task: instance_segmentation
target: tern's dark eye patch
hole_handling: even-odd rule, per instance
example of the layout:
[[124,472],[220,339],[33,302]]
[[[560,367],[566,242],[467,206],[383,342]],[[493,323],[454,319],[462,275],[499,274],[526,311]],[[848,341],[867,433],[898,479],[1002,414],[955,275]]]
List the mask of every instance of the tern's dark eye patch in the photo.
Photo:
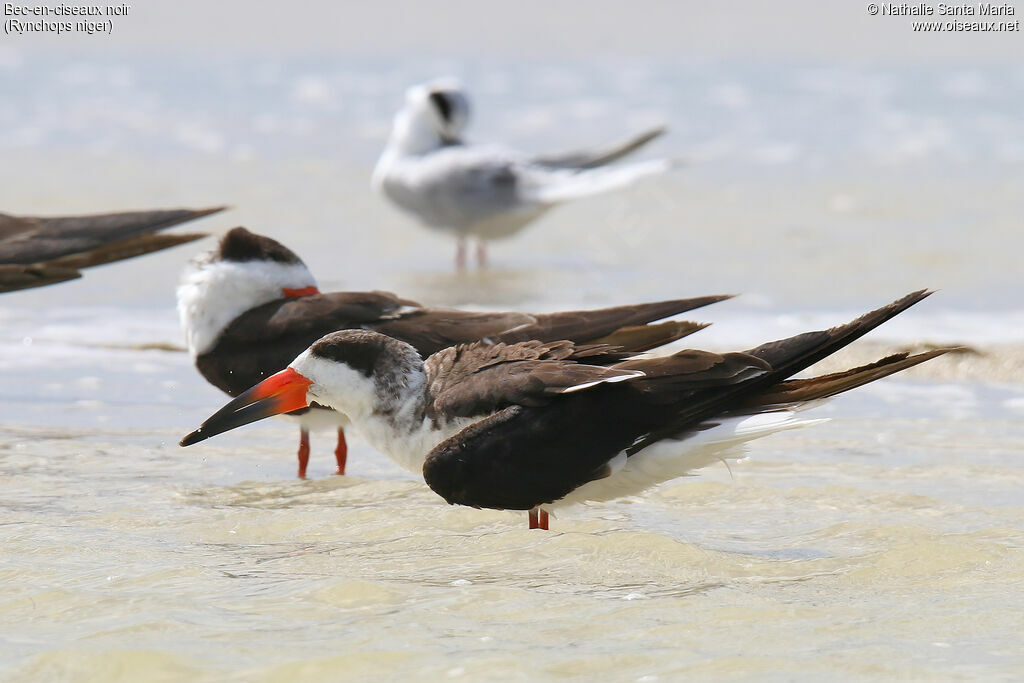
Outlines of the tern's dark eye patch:
[[431,101],[437,109],[443,119],[446,123],[452,120],[453,109],[452,104],[447,95],[442,92],[432,92],[429,96]]

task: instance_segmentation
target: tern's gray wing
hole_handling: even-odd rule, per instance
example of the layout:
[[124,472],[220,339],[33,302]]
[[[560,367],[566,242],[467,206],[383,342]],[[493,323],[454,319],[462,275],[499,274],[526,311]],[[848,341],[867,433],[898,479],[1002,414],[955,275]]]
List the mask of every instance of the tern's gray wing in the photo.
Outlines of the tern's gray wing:
[[497,149],[462,146],[445,147],[422,157],[407,157],[397,161],[383,182],[383,188],[389,197],[405,208],[416,213],[428,224],[445,227],[465,226],[488,220],[497,215],[512,213],[532,207],[532,200],[527,198],[523,163],[512,155]]
[[586,169],[606,165],[624,157],[643,147],[651,141],[661,136],[667,132],[667,127],[657,127],[613,144],[598,148],[590,149],[582,149],[569,152],[543,155],[537,156],[532,159],[533,163],[550,168],[575,169]]
[[566,169],[543,166],[502,148],[457,146],[441,149],[425,155],[403,157],[393,161],[382,178],[380,186],[390,199],[431,226],[473,232],[489,238],[503,237],[512,234],[556,204],[626,186],[645,176],[665,172],[671,165],[663,160],[651,160],[596,169]]

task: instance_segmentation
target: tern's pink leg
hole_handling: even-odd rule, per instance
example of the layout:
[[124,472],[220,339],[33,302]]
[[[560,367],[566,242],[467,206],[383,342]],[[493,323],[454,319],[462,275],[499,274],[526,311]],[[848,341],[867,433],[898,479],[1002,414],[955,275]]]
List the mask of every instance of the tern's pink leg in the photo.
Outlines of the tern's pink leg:
[[299,461],[298,474],[298,478],[306,478],[306,472],[310,454],[310,443],[308,430],[304,428],[300,428],[300,443],[298,451],[298,463]]
[[487,250],[486,243],[482,240],[477,243],[476,255],[478,268],[486,268],[488,264]]
[[344,429],[340,428],[338,430],[337,445],[335,453],[337,464],[337,475],[344,475],[347,459],[347,444]]
[[457,240],[457,244],[455,262],[456,269],[460,271],[465,270],[467,261],[466,254],[467,247],[465,238],[459,237]]

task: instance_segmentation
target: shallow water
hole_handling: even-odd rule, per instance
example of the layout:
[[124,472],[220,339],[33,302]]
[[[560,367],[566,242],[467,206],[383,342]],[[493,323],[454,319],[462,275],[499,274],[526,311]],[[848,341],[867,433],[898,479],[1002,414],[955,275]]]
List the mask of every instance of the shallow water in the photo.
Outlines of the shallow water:
[[[750,461],[709,469],[696,479],[670,483],[638,499],[565,511],[548,533],[526,531],[522,514],[445,507],[431,492],[354,439],[351,477],[330,476],[328,442],[315,438],[310,481],[293,480],[293,428],[283,423],[259,427],[184,453],[172,445],[183,429],[112,427],[9,427],[0,432],[5,587],[0,614],[19,628],[8,635],[3,662],[16,678],[130,679],[139,671],[176,678],[259,680],[377,675],[478,680],[608,676],[632,680],[698,675],[783,680],[818,677],[1013,678],[1024,673],[1019,646],[1024,575],[1020,454],[1024,441],[1019,415],[998,410],[999,399],[1022,391],[1003,391],[965,418],[932,399],[917,383],[895,383],[895,389],[835,402],[822,412],[835,418],[828,424],[772,437],[752,447]],[[123,414],[107,405],[90,409],[100,417]]]
[[[13,680],[273,680],[359,678],[627,680],[1016,679],[1024,676],[1019,634],[1024,626],[1024,310],[1021,306],[1022,71],[979,63],[955,69],[677,61],[522,64],[488,60],[416,64],[368,60],[225,61],[12,59],[6,52],[0,76],[12,98],[0,103],[3,210],[56,213],[166,205],[233,204],[237,209],[196,225],[216,232],[239,223],[280,238],[304,256],[327,288],[387,288],[430,303],[539,311],[719,292],[746,294],[692,315],[715,324],[686,343],[727,350],[841,322],[920,286],[942,291],[849,350],[842,362],[855,363],[910,345],[964,343],[980,353],[940,358],[922,369],[854,392],[815,411],[831,422],[756,442],[744,462],[716,466],[633,499],[564,511],[548,533],[527,531],[522,514],[453,508],[353,437],[349,478],[332,477],[329,435],[315,435],[309,481],[294,479],[295,427],[285,422],[254,425],[185,451],[174,444],[225,400],[194,373],[186,354],[162,349],[179,345],[172,290],[192,246],[89,272],[82,281],[0,299],[0,578],[0,668]],[[415,227],[366,191],[368,175],[402,86],[441,70],[462,72],[480,96],[475,135],[534,149],[577,146],[667,119],[674,132],[650,151],[690,160],[680,171],[625,192],[558,209],[514,241],[495,245],[492,271],[456,276],[450,270],[451,244]]]

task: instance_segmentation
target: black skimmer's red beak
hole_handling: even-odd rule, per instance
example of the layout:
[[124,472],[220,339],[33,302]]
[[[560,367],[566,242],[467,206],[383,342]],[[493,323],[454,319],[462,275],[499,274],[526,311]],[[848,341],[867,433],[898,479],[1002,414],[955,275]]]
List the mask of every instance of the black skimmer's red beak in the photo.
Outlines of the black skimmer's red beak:
[[189,446],[221,433],[268,417],[301,409],[308,406],[307,391],[312,381],[291,368],[286,368],[246,391],[228,403],[208,419],[198,428],[180,441],[180,446]]

